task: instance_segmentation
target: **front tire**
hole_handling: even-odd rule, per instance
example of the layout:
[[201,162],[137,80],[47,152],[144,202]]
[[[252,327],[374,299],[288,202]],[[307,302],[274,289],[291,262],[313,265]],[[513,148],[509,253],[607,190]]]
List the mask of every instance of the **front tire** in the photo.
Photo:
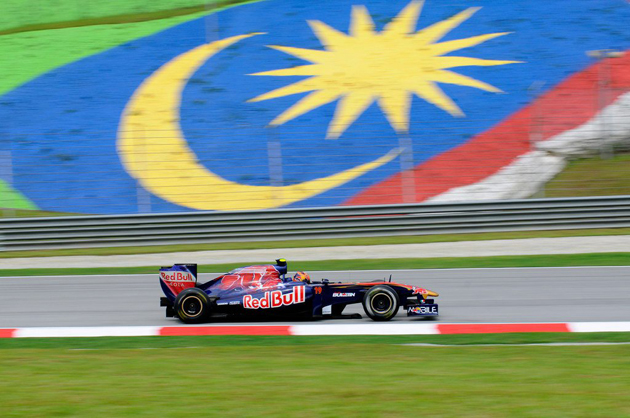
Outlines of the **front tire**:
[[199,323],[204,321],[208,317],[210,304],[207,295],[203,290],[196,288],[188,288],[179,293],[175,301],[175,311],[177,316],[185,323]]
[[400,306],[400,301],[397,292],[389,286],[383,285],[373,287],[365,293],[362,303],[366,314],[374,321],[387,321],[392,319],[397,313]]

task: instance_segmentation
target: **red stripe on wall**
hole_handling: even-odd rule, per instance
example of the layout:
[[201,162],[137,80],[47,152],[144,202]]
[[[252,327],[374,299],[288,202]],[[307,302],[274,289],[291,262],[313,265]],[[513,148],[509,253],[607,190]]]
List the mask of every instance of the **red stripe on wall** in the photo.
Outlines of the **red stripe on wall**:
[[235,335],[245,335],[249,336],[260,335],[291,335],[289,326],[207,326],[203,327],[164,327],[159,330],[159,336],[202,336]]
[[[490,129],[479,134],[464,144],[441,154],[417,166],[410,170],[415,186],[415,199],[407,201],[403,199],[403,173],[399,173],[364,190],[344,203],[346,205],[360,205],[420,202],[454,188],[474,184],[495,173],[519,156],[532,150],[530,139],[533,124],[542,126],[542,131],[538,132],[541,140],[545,140],[565,131],[578,127],[592,118],[598,112],[597,103],[606,106],[616,100],[618,96],[630,90],[630,50],[622,57],[605,60],[569,77],[540,97],[533,103],[516,112]],[[601,65],[606,65],[611,79],[604,97],[600,97],[598,91],[598,82]]]
[[541,323],[539,324],[437,324],[439,334],[466,334],[489,333],[516,333],[539,332],[570,332],[567,323]]
[[0,338],[13,338],[15,333],[16,329],[0,329]]

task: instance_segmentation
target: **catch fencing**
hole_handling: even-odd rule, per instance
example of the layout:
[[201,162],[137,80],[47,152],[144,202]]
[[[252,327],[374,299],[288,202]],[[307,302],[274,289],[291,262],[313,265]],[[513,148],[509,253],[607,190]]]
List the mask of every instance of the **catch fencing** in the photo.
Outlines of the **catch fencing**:
[[[461,108],[466,117],[455,117],[416,97],[399,117],[410,122],[402,131],[396,130],[376,103],[363,110],[336,140],[327,133],[333,129],[337,108],[322,107],[275,127],[271,122],[295,103],[292,98],[279,107],[267,100],[253,101],[267,90],[252,91],[244,98],[227,88],[226,81],[216,77],[222,65],[245,55],[246,43],[235,45],[218,54],[213,65],[187,79],[175,112],[166,118],[168,128],[160,129],[161,113],[146,105],[127,113],[127,101],[134,90],[92,92],[94,72],[82,72],[64,82],[61,97],[56,83],[21,91],[18,96],[3,96],[0,106],[0,206],[10,218],[12,209],[38,209],[51,212],[85,214],[142,214],[200,210],[267,209],[291,206],[316,207],[386,203],[414,204],[434,199],[455,201],[630,194],[628,154],[630,147],[630,86],[626,75],[629,59],[620,51],[589,51],[590,67],[560,83],[532,78],[527,88],[516,88],[498,72],[488,79],[505,88],[509,95],[481,95],[480,89],[458,89],[448,94],[457,102],[476,104]],[[208,10],[237,0],[190,0],[154,1],[64,2],[65,9],[39,1],[25,9],[23,0],[6,0],[0,8],[0,31],[20,26],[99,18],[112,14],[147,13],[173,8],[201,7]],[[215,41],[225,35],[217,15],[206,15],[204,23],[185,36],[186,41]],[[149,69],[140,66],[143,81],[156,74],[158,67]],[[131,58],[134,63],[146,61],[144,53]],[[518,58],[522,51],[515,50],[505,59]],[[18,51],[19,39],[6,39]],[[498,98],[511,96],[521,98],[503,102]],[[574,164],[574,160],[586,157],[592,161]],[[300,40],[299,46],[311,45],[311,40]],[[32,122],[40,119],[48,122],[40,126]],[[176,57],[163,56],[165,64]]]
[[[398,138],[386,135],[367,123],[355,126],[356,136],[352,142],[324,140],[321,132],[305,128],[300,137],[281,142],[283,127],[270,129],[267,140],[256,144],[249,143],[246,126],[237,127],[232,131],[218,129],[191,133],[188,139],[200,164],[209,171],[189,181],[201,185],[210,172],[239,186],[230,189],[198,190],[169,180],[167,168],[162,175],[159,166],[169,165],[169,160],[146,152],[142,157],[154,161],[157,168],[125,172],[119,159],[115,132],[84,132],[40,135],[26,132],[13,136],[8,135],[0,143],[0,179],[29,198],[42,210],[61,213],[104,214],[156,213],[200,209],[232,210],[239,206],[268,208],[285,206],[282,192],[270,194],[267,201],[250,193],[248,186],[270,187],[279,190],[299,184],[305,189],[316,187],[311,198],[296,202],[301,207],[387,203],[417,203],[433,198],[458,185],[471,184],[493,174],[491,168],[499,161],[507,165],[513,157],[534,151],[541,140],[562,129],[563,118],[546,119],[547,110],[534,107],[535,116],[529,125],[517,123],[520,130],[493,133],[486,139],[477,139],[479,151],[469,157],[465,152],[445,153],[440,156],[440,173],[430,167],[438,150],[457,150],[466,140],[468,125],[492,123],[488,120],[457,121],[457,126],[433,126],[423,122],[412,123],[408,136]],[[491,189],[471,190],[460,201],[490,199],[531,197],[567,197],[579,195],[619,195],[628,193],[630,173],[627,157],[610,158],[617,151],[627,152],[628,140],[603,140],[613,134],[620,138],[630,137],[630,132],[614,133],[629,120],[613,114],[601,124],[597,123],[587,127],[595,139],[601,130],[601,147],[594,145],[590,152],[594,157],[591,163],[583,163],[571,168],[571,175],[554,177],[544,165],[544,156],[518,171],[517,175],[504,177],[496,181],[512,195],[500,196]],[[360,174],[355,180],[338,185],[329,176],[346,171],[351,172],[359,166],[382,157],[397,149],[400,155],[378,169]],[[159,145],[171,137],[172,132],[142,132],[147,141]],[[394,186],[374,192],[369,189],[379,181],[402,172]],[[164,178],[164,186],[151,191],[144,187],[142,178]],[[12,194],[0,193],[0,208],[17,208]],[[529,186],[527,195],[517,194],[524,182]],[[560,151],[552,148],[548,154],[557,156]],[[561,162],[556,162],[553,167],[562,170]],[[318,187],[308,183],[317,178]]]
[[331,238],[419,235],[511,231],[630,227],[630,196],[590,198],[536,199],[466,203],[356,206],[340,206],[310,209],[282,209],[262,211],[230,212],[196,212],[180,214],[116,215],[17,219],[0,220],[0,250],[5,251],[40,249],[50,249],[189,244]]

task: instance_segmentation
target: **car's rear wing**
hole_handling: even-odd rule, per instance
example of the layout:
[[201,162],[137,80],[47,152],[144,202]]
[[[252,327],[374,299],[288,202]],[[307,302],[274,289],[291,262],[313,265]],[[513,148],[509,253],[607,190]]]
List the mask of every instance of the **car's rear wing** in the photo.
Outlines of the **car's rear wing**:
[[197,264],[174,264],[173,266],[160,268],[159,273],[160,284],[165,294],[169,299],[174,300],[177,295],[178,294],[185,289],[195,287],[197,282]]

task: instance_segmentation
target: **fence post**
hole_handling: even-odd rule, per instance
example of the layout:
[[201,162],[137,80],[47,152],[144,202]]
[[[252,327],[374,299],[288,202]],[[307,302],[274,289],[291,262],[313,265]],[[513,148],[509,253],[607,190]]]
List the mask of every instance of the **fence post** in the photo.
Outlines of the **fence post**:
[[596,97],[599,120],[600,152],[600,158],[607,159],[614,157],[614,148],[612,143],[609,143],[608,119],[603,111],[608,104],[609,100],[609,86],[611,81],[610,66],[610,59],[618,58],[623,56],[623,52],[610,49],[604,49],[600,50],[594,50],[585,52],[588,56],[597,60],[598,67],[597,76],[597,92]]
[[[276,134],[276,128],[270,126],[267,130],[268,136],[267,134],[268,142],[267,140],[268,161],[270,185],[274,187],[280,187],[284,185],[282,165],[282,153],[281,144]],[[273,196],[276,199],[282,200],[282,196]]]
[[213,13],[209,13],[211,10],[215,9],[215,1],[210,0],[210,1],[207,0],[205,4],[205,8],[208,13],[205,17],[204,19],[205,33],[206,43],[210,43],[215,41],[219,39],[219,29],[218,14],[215,12]]
[[[149,192],[140,184],[139,176],[136,176],[136,185],[137,201],[138,213],[151,213],[151,196]],[[136,131],[141,139],[141,146],[142,154],[139,158],[140,163],[138,167],[139,170],[142,171],[146,169],[146,139],[145,132],[143,129]]]
[[[6,182],[9,187],[12,187],[13,181],[13,177],[12,156],[11,151],[0,151],[0,179]],[[0,198],[0,203],[2,210],[3,217],[15,217],[15,209],[11,208],[6,208],[4,203],[5,195]]]
[[400,157],[401,183],[402,203],[416,203],[415,176],[413,170],[414,166],[413,159],[413,144],[408,132],[405,133],[398,136],[399,147],[401,151]]
[[[545,113],[540,110],[540,104],[536,104],[536,100],[540,94],[545,83],[544,81],[536,80],[528,88],[528,92],[530,96],[530,118],[529,131],[530,151],[535,151],[537,143],[543,140],[543,130],[544,125],[543,114]],[[539,198],[545,198],[545,184],[541,184],[540,188],[536,192],[532,197]]]
[[597,89],[599,119],[600,117],[599,127],[601,144],[600,151],[600,159],[611,159],[614,155],[612,144],[609,143],[609,138],[608,123],[606,114],[604,111],[608,102],[608,87],[610,75],[609,70],[609,60],[604,56],[599,62]]
[[528,87],[528,91],[530,98],[530,105],[531,109],[529,138],[530,142],[530,150],[532,151],[536,149],[536,144],[543,139],[543,127],[544,123],[542,118],[543,112],[541,112],[540,105],[536,105],[536,100],[540,94],[545,83],[544,81],[535,81]]

